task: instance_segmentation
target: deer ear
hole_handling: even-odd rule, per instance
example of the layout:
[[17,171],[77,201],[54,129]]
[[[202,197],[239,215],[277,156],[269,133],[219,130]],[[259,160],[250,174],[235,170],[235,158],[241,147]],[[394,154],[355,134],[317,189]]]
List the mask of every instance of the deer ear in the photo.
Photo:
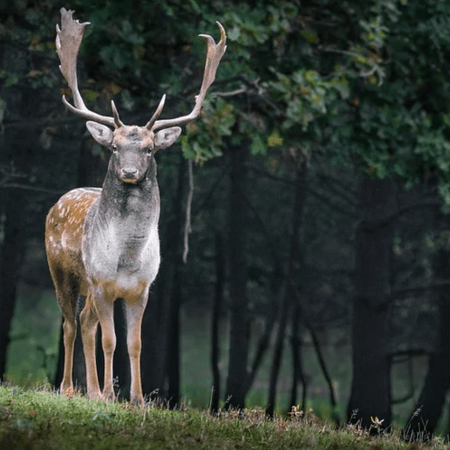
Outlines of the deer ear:
[[106,126],[93,121],[88,121],[86,124],[87,129],[95,140],[101,145],[107,147],[110,145],[113,139],[113,133],[110,128]]
[[164,129],[156,133],[154,143],[155,141],[155,150],[159,150],[171,146],[175,141],[178,137],[182,131],[180,127],[173,127]]

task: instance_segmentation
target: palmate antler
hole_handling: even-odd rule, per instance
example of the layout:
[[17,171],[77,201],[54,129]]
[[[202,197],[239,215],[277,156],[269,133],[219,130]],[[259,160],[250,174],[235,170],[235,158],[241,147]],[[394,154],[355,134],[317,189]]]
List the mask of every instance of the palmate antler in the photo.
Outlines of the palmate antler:
[[[83,38],[85,28],[90,22],[80,23],[72,18],[74,11],[61,8],[61,29],[56,25],[57,34],[56,41],[57,53],[61,62],[60,69],[72,92],[75,106],[71,105],[63,95],[62,99],[64,103],[71,112],[84,118],[112,127],[118,128],[124,125],[121,121],[113,101],[111,102],[113,117],[103,116],[88,109],[85,105],[78,88],[76,68],[78,52]],[[177,118],[164,120],[157,120],[161,113],[165,102],[165,94],[162,98],[157,109],[145,127],[150,130],[154,131],[178,125],[186,124],[198,117],[209,86],[213,83],[219,63],[226,50],[226,34],[222,25],[217,22],[222,37],[217,45],[210,35],[200,34],[207,42],[207,54],[203,79],[200,92],[196,98],[195,105],[191,113]]]

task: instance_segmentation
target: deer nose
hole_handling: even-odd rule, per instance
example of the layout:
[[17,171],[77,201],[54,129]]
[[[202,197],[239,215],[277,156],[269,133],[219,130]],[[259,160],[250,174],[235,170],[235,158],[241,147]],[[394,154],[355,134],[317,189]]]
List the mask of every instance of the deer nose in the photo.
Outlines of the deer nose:
[[126,167],[121,169],[121,178],[124,180],[136,180],[138,177],[138,171],[136,168],[130,167]]

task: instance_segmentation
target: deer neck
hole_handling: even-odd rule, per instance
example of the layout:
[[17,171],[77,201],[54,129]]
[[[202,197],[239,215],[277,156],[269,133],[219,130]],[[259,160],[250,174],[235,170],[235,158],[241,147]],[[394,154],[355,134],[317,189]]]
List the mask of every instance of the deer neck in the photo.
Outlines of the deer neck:
[[[99,280],[110,279],[116,279],[117,297],[121,296],[124,290],[131,289],[141,282],[151,282],[156,275],[159,264],[159,247],[158,228],[159,212],[160,208],[158,187],[155,168],[147,174],[138,184],[127,184],[117,179],[114,173],[108,172],[104,182],[99,200],[90,210],[85,223],[83,242],[83,262],[87,273],[90,273],[91,281],[95,283]],[[153,268],[149,273],[148,267]]]
[[159,190],[156,177],[156,167],[152,167],[141,181],[135,184],[125,183],[118,179],[113,172],[109,169],[103,184],[97,211],[97,218],[102,221],[105,226],[113,225],[120,228],[120,235],[123,239],[128,240],[145,238],[157,224],[159,219]]

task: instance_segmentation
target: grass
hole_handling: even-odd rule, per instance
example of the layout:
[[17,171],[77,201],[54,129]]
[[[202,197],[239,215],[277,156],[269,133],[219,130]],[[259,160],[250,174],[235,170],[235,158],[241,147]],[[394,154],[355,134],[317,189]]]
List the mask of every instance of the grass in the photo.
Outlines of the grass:
[[304,415],[294,410],[290,418],[266,419],[261,409],[245,410],[243,414],[233,411],[213,417],[207,411],[184,407],[175,411],[154,405],[143,408],[137,408],[127,403],[94,401],[77,394],[70,398],[60,396],[48,389],[29,389],[11,386],[0,386],[0,448],[10,450],[21,449],[91,449],[191,449],[299,449],[336,450],[340,449],[377,450],[399,449],[412,450],[426,449],[437,450],[448,448],[440,439],[428,444],[403,443],[396,432],[373,437],[356,426],[337,427],[329,423],[319,421],[311,412]]

